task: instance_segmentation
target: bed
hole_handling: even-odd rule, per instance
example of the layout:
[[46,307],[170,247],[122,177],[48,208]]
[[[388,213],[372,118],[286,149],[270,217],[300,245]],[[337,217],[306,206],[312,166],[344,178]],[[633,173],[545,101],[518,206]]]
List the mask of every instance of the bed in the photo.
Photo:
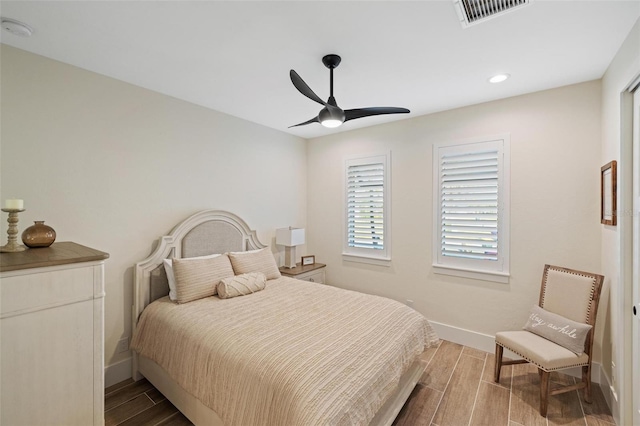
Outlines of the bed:
[[164,259],[189,259],[207,255],[231,253],[232,259],[249,259],[266,247],[242,219],[232,213],[216,210],[206,210],[187,218],[160,240],[150,256],[136,265],[134,275],[133,335],[132,339],[134,380],[146,378],[196,425],[391,425],[426,367],[419,356],[425,348],[437,344],[437,335],[423,316],[400,303],[383,298],[275,275],[266,281],[261,291],[237,297],[223,299],[220,295],[179,303],[170,300]]

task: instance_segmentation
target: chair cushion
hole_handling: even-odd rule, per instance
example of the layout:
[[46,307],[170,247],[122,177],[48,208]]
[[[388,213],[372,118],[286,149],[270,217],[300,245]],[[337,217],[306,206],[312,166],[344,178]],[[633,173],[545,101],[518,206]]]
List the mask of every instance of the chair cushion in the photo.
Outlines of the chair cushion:
[[550,266],[546,272],[540,306],[546,310],[557,314],[574,321],[585,323],[590,323],[589,318],[593,296],[595,281],[594,276],[587,276],[575,271],[570,272]]
[[495,339],[497,344],[517,354],[546,371],[550,371],[572,367],[588,365],[589,361],[589,356],[585,353],[578,355],[567,349],[542,337],[527,331],[512,331],[498,332]]

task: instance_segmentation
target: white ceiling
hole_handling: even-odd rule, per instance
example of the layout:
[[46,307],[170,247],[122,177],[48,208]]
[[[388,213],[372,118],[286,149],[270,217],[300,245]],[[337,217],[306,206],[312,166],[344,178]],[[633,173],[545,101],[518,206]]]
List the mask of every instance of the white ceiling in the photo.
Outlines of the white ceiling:
[[[451,0],[433,1],[1,1],[0,15],[27,23],[35,30],[31,38],[21,38],[3,31],[0,39],[3,43],[289,133],[308,138],[600,78],[640,14],[640,1],[554,1],[536,0],[527,6],[463,30]],[[372,117],[350,121],[336,129],[326,129],[317,123],[288,130],[289,126],[315,117],[321,106],[302,96],[291,84],[288,71],[293,68],[322,99],[329,96],[329,72],[320,61],[328,52],[342,55],[342,62],[334,74],[334,95],[343,109],[373,106],[394,106],[410,108],[412,114]],[[513,76],[502,84],[489,84],[486,79],[502,71]]]

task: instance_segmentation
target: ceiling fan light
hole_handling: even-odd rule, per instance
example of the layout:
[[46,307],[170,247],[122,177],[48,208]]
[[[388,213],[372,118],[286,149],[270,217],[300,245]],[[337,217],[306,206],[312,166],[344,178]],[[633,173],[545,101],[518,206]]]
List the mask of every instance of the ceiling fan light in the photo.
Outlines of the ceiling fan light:
[[322,121],[321,120],[321,124],[325,127],[330,128],[335,128],[340,126],[343,122],[339,120],[335,119],[326,119]]
[[339,108],[335,107],[331,108],[325,107],[320,112],[318,117],[320,122],[324,127],[331,128],[335,128],[340,126],[345,120],[345,115],[344,111]]

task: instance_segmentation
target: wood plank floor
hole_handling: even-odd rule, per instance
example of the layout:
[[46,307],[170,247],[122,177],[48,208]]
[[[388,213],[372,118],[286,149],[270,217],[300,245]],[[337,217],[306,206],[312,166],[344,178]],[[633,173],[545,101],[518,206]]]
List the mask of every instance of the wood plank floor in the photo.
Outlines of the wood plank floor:
[[[613,426],[614,422],[598,384],[593,385],[593,404],[586,404],[577,391],[550,397],[547,418],[539,416],[539,378],[536,368],[528,364],[522,364],[503,367],[500,384],[493,383],[494,355],[446,341],[441,341],[439,346],[425,351],[421,356],[428,364],[427,369],[394,423],[395,426],[493,426],[497,425],[514,426],[554,426],[558,425]],[[130,379],[105,389],[105,426],[122,425],[179,426],[192,424],[169,401],[146,380],[134,382]],[[558,383],[575,383],[573,377],[560,373],[553,373],[552,381]]]

